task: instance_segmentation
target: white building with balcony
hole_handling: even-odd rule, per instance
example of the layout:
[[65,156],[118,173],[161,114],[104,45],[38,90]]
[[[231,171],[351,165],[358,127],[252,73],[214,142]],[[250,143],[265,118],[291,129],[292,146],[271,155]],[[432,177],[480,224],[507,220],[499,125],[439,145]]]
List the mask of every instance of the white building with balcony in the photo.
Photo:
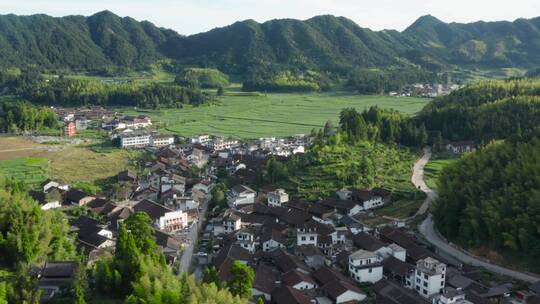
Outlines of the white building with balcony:
[[268,193],[267,198],[268,206],[273,207],[281,207],[283,203],[285,203],[289,201],[289,196],[285,191],[284,189],[278,189],[276,190]]
[[445,287],[446,271],[446,264],[442,263],[435,259],[429,257],[417,261],[415,276],[413,282],[413,289],[421,296],[425,298],[430,298],[431,296],[440,294]]
[[375,283],[379,281],[383,278],[383,273],[382,258],[378,255],[372,252],[361,249],[353,253],[349,257],[349,271],[351,278],[360,283]]

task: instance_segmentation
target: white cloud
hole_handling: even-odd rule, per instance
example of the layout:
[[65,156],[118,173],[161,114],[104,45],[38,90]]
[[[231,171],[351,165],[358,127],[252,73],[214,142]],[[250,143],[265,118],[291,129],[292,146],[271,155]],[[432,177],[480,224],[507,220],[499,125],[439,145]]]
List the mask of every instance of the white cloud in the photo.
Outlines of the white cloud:
[[160,26],[174,29],[183,34],[190,34],[208,30],[220,26],[224,26],[239,20],[254,19],[260,22],[276,18],[293,18],[306,19],[316,15],[330,14],[348,17],[361,26],[378,30],[387,28],[401,30],[405,28],[421,15],[431,14],[445,21],[470,22],[481,20],[489,21],[498,20],[512,20],[522,17],[530,18],[540,15],[540,0],[515,0],[511,2],[499,0],[455,0],[451,1],[429,0],[198,0],[91,0],[0,0],[0,13],[30,14],[43,13],[58,16],[73,14],[89,15],[102,10],[108,9],[122,16],[131,16],[139,20],[148,20]]

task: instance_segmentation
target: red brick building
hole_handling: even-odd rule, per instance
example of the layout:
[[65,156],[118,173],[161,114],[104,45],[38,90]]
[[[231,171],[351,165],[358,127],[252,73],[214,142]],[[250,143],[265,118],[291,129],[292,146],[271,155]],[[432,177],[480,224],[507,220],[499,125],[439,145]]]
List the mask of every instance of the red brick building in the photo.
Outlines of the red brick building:
[[69,121],[71,122],[66,122],[66,124],[64,126],[64,135],[70,137],[75,136],[76,134],[76,126],[75,122]]

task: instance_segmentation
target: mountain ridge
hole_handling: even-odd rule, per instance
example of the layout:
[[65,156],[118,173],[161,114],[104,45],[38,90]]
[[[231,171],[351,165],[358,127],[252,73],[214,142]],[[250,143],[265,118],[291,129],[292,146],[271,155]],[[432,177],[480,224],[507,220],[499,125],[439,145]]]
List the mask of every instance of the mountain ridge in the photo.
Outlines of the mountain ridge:
[[540,17],[510,21],[459,23],[446,23],[431,15],[422,16],[403,31],[389,30],[374,31],[360,26],[351,19],[329,15],[315,16],[306,20],[290,19],[275,19],[260,23],[250,19],[189,36],[184,36],[170,29],[159,27],[148,21],[138,21],[130,17],[120,17],[109,11],[104,11],[88,16],[74,15],[63,17],[53,17],[43,14],[20,16],[12,14],[0,15],[0,66],[38,65],[47,68],[65,68],[77,70],[91,70],[111,66],[141,68],[162,59],[171,59],[183,65],[212,66],[229,73],[243,74],[255,68],[312,69],[344,73],[353,68],[379,68],[419,66],[435,69],[456,65],[506,66],[535,67],[540,65]]

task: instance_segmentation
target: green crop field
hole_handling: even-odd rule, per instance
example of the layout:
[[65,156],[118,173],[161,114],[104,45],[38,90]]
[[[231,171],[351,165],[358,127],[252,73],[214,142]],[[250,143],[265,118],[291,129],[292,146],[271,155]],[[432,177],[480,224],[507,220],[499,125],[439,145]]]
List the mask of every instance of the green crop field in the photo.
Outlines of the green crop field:
[[0,161],[0,173],[8,177],[18,179],[16,180],[24,181],[26,185],[32,188],[36,186],[40,183],[44,181],[47,177],[49,168],[47,159],[42,157],[22,157],[11,160]]
[[452,159],[438,159],[432,160],[428,162],[425,167],[424,172],[425,179],[427,186],[434,190],[438,189],[437,188],[438,179],[441,173],[444,168],[457,160],[456,158]]
[[248,139],[266,136],[286,136],[301,133],[308,133],[314,128],[321,128],[327,120],[331,120],[337,125],[339,113],[343,108],[352,107],[362,110],[368,107],[377,105],[382,108],[392,108],[408,114],[417,113],[430,99],[381,96],[365,96],[342,93],[288,94],[272,94],[264,95],[236,93],[219,98],[217,104],[205,105],[197,107],[187,106],[181,109],[143,110],[125,109],[118,109],[127,114],[146,114],[161,125],[166,132],[186,136],[204,133]]

